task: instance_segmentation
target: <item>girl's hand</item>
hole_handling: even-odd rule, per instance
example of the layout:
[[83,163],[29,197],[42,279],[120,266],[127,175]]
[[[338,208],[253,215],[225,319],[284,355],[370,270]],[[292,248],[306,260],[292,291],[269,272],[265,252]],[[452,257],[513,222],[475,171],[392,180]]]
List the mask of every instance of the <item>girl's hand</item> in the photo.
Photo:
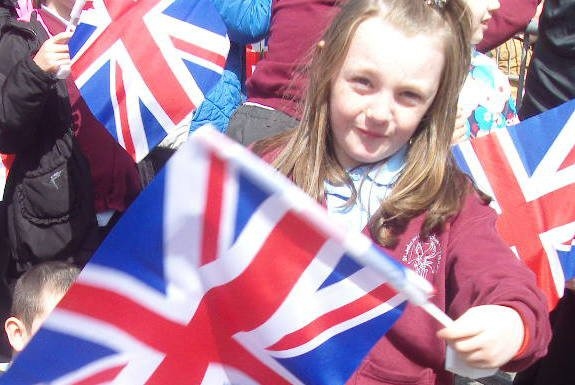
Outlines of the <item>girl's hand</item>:
[[484,305],[471,308],[460,317],[450,326],[439,331],[436,336],[445,340],[460,356],[468,365],[480,368],[497,368],[509,362],[518,352],[523,342],[524,336],[524,328],[522,320],[518,312],[509,307],[496,305]]
[[71,65],[68,42],[72,35],[72,32],[62,32],[45,41],[36,54],[33,59],[36,64],[44,71],[50,74],[56,74],[61,65]]
[[455,122],[455,126],[452,139],[452,144],[454,145],[463,141],[467,139],[467,132],[465,124],[467,117],[460,108],[458,108]]

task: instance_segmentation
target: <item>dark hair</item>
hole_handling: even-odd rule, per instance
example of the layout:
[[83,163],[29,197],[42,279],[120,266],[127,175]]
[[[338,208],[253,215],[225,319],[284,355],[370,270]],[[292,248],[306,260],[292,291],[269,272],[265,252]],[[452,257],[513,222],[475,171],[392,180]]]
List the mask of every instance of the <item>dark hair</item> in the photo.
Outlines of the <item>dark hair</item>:
[[43,296],[47,293],[65,293],[72,284],[80,272],[79,268],[71,264],[59,261],[51,261],[36,265],[22,275],[17,281],[14,288],[12,299],[11,315],[20,319],[29,330],[31,328],[34,318],[43,312]]

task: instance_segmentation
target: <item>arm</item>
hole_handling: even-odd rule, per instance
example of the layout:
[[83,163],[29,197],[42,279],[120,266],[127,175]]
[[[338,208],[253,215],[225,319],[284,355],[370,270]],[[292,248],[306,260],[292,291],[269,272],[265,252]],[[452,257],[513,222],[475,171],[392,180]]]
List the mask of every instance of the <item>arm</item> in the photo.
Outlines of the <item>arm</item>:
[[226,132],[231,116],[236,109],[242,102],[241,85],[237,77],[232,72],[225,70],[220,80],[208,94],[194,114],[190,128],[190,134],[205,124],[212,123],[221,132]]
[[0,151],[6,153],[15,153],[26,147],[34,133],[34,125],[30,124],[30,120],[37,119],[36,113],[45,102],[44,94],[48,86],[46,82],[49,78],[42,80],[43,73],[35,64],[29,54],[31,48],[25,38],[17,34],[6,34],[0,41],[0,54],[2,58],[0,62]]
[[448,275],[446,279],[446,290],[452,296],[448,297],[447,312],[457,320],[452,327],[439,332],[439,336],[447,340],[472,365],[483,367],[494,367],[503,366],[505,370],[515,371],[526,367],[545,354],[551,335],[546,302],[540,290],[536,287],[535,276],[511,251],[498,235],[495,224],[497,216],[492,209],[480,203],[477,197],[469,196],[466,205],[456,220],[451,224],[451,234],[448,251]]
[[261,40],[268,33],[271,17],[271,6],[272,0],[212,0],[212,2],[220,14],[227,28],[231,40],[243,45]]
[[3,58],[0,68],[0,151],[7,153],[14,153],[26,148],[34,136],[34,132],[41,119],[46,102],[57,81],[53,75],[57,70],[62,62],[70,61],[67,49],[68,34],[59,34],[44,43],[34,57],[30,57],[30,47],[25,37],[18,34],[11,34],[0,41],[0,52]]

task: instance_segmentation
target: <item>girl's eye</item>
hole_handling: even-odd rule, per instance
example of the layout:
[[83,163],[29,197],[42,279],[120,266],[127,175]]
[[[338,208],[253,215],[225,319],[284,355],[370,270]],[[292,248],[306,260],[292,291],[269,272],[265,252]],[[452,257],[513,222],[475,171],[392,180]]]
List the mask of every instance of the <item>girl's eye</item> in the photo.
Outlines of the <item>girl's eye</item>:
[[356,77],[352,79],[352,83],[356,84],[357,86],[367,88],[371,86],[371,84],[370,80],[364,77]]
[[412,91],[403,91],[401,95],[403,99],[409,102],[414,103],[420,102],[423,98],[419,93]]

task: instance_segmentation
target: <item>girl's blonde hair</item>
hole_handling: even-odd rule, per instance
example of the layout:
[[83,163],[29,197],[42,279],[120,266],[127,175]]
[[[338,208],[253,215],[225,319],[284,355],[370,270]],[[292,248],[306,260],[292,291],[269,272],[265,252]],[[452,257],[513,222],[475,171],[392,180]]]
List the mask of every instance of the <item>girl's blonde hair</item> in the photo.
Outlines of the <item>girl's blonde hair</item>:
[[[371,234],[385,246],[393,246],[410,219],[427,211],[421,232],[424,237],[433,231],[440,230],[447,219],[459,211],[468,186],[466,178],[457,168],[451,155],[451,142],[459,92],[468,71],[470,60],[470,18],[466,5],[460,0],[450,0],[441,8],[427,4],[427,0],[350,0],[345,3],[313,53],[309,71],[309,84],[300,124],[295,130],[261,141],[254,146],[254,151],[261,154],[280,150],[273,164],[279,171],[289,176],[298,186],[319,202],[324,199],[324,181],[328,180],[335,184],[348,184],[354,193],[352,200],[357,196],[351,181],[335,157],[329,115],[329,102],[331,85],[343,63],[356,30],[361,23],[369,18],[380,17],[409,36],[424,34],[439,37],[443,44],[445,62],[436,96],[411,139],[404,170],[394,186],[391,193],[370,221]],[[385,49],[385,36],[381,36],[383,43],[378,47],[374,41],[374,49]]]

